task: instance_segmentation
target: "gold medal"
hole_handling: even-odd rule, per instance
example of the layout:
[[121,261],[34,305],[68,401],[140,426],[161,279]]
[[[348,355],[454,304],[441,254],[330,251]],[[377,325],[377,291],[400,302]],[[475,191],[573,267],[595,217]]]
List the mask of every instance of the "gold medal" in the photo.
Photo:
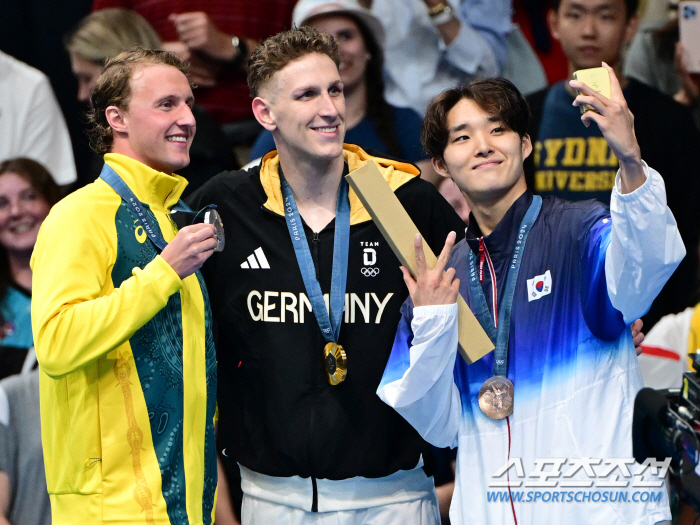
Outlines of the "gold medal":
[[485,415],[492,419],[503,419],[513,414],[514,392],[514,385],[506,376],[495,376],[488,379],[481,387],[478,398],[480,408]]
[[327,378],[331,385],[338,385],[346,379],[347,373],[347,359],[346,354],[342,346],[330,341],[324,348],[324,360]]

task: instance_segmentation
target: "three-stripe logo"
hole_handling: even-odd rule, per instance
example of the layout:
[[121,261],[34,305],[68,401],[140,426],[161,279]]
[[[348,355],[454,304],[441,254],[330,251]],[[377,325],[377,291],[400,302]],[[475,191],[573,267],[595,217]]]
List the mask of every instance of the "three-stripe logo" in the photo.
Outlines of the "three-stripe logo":
[[266,257],[261,247],[259,247],[252,254],[247,257],[247,261],[240,264],[241,268],[246,269],[270,269],[270,266]]

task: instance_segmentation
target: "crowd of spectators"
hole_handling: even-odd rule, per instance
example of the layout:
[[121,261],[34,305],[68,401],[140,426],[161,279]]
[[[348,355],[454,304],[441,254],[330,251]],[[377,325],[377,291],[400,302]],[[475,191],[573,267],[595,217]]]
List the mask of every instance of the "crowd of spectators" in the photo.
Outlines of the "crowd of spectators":
[[[614,68],[635,119],[635,129],[644,160],[664,175],[669,201],[689,254],[644,319],[648,330],[662,317],[683,312],[683,329],[665,329],[674,343],[655,335],[645,366],[679,373],[686,361],[683,354],[696,300],[700,219],[700,74],[689,72],[674,10],[665,18],[643,24],[638,0],[597,1],[443,0],[188,0],[96,0],[63,37],[63,52],[71,64],[61,76],[51,76],[12,56],[0,45],[0,343],[0,524],[50,524],[43,474],[38,408],[38,385],[29,312],[32,278],[29,261],[40,225],[60,197],[97,178],[103,160],[96,156],[82,163],[81,143],[71,138],[66,122],[74,122],[78,114],[64,114],[55,95],[77,82],[76,100],[87,110],[95,83],[107,59],[134,46],[171,51],[190,64],[190,74],[195,83],[197,133],[190,153],[191,165],[179,172],[190,181],[189,193],[219,172],[257,162],[276,146],[271,135],[254,120],[246,79],[246,61],[263,39],[293,26],[309,25],[332,35],[340,44],[340,73],[347,107],[347,142],[416,164],[466,222],[470,210],[455,184],[437,174],[419,142],[423,116],[429,101],[443,90],[481,77],[504,76],[528,96],[533,118],[530,130],[534,151],[525,164],[529,187],[536,193],[576,200],[595,198],[608,204],[618,163],[596,126],[584,127],[578,107],[571,106],[575,94],[565,81],[575,70],[600,66],[603,61]],[[241,504],[234,472],[220,486],[218,523],[237,523],[236,508]],[[663,346],[678,348],[681,368],[665,366]],[[443,464],[445,486],[450,487],[450,455]],[[664,386],[647,373],[650,384]]]

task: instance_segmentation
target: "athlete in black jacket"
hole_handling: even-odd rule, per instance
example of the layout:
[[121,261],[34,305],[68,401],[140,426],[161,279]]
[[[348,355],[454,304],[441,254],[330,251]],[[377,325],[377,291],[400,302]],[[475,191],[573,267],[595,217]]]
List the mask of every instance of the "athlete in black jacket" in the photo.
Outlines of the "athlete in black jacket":
[[[282,517],[290,523],[305,523],[305,512],[363,511],[354,523],[377,518],[382,523],[439,523],[430,474],[430,448],[409,424],[388,407],[375,394],[390,353],[403,302],[407,296],[399,262],[355,194],[350,192],[350,229],[344,314],[338,342],[347,351],[347,379],[338,385],[328,383],[323,360],[324,339],[310,303],[285,218],[280,182],[280,164],[297,202],[317,279],[328,302],[333,261],[336,198],[342,175],[369,161],[376,163],[434,252],[439,253],[450,230],[462,234],[465,225],[432,185],[418,178],[419,172],[412,164],[371,156],[355,145],[343,145],[345,110],[333,42],[314,30],[303,28],[267,40],[251,60],[249,83],[254,96],[253,108],[259,121],[273,132],[278,150],[265,156],[258,168],[217,175],[190,198],[193,208],[215,202],[226,230],[226,248],[204,270],[217,327],[219,430],[218,440],[227,457],[235,458],[243,468],[243,523],[276,523]],[[324,47],[302,53],[269,76],[261,87],[254,84],[270,51],[316,45],[321,41]],[[386,506],[405,503],[407,507],[394,513]]]

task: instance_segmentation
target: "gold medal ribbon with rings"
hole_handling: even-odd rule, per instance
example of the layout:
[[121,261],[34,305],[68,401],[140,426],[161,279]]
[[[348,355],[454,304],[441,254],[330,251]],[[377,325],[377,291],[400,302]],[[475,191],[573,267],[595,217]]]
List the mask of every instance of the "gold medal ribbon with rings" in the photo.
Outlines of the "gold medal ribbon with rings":
[[328,382],[334,386],[343,382],[347,376],[347,356],[342,346],[338,344],[338,340],[345,301],[350,231],[350,218],[349,185],[345,178],[349,168],[346,162],[339,186],[336,209],[331,286],[329,297],[329,307],[327,311],[320,284],[316,277],[316,271],[301,218],[291,189],[285,178],[280,165],[279,170],[286,222],[306,291],[313,312],[326,343],[323,352],[324,367]]

